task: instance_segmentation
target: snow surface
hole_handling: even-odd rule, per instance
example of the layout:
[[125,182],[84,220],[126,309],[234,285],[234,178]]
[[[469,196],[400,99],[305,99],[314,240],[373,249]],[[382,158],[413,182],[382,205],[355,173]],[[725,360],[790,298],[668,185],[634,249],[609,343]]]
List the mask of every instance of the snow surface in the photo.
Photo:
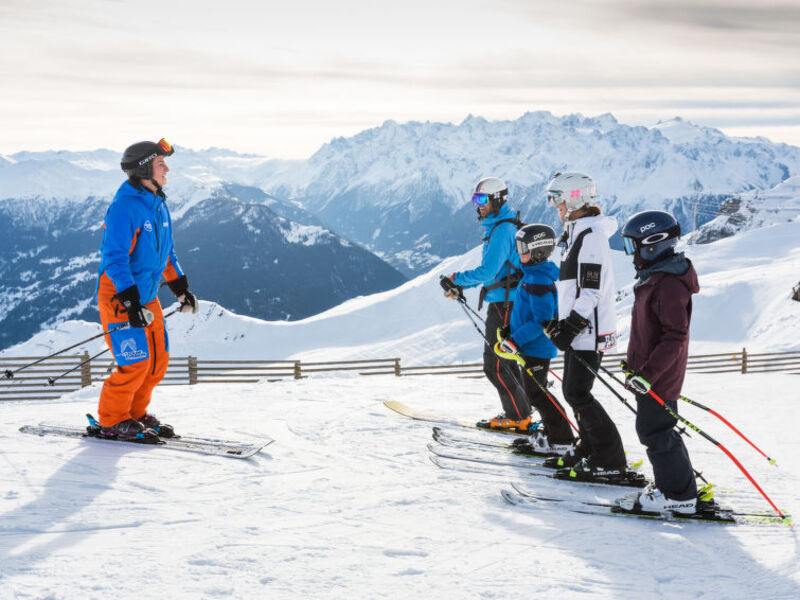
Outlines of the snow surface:
[[[154,448],[18,434],[20,425],[42,421],[80,424],[83,412],[95,411],[98,385],[52,402],[4,403],[0,471],[0,598],[445,598],[661,599],[665,598],[790,599],[800,598],[800,567],[797,528],[661,522],[570,513],[553,504],[527,509],[505,504],[498,491],[515,480],[542,492],[576,498],[615,498],[626,490],[527,478],[524,469],[506,468],[497,476],[441,470],[427,459],[430,425],[397,415],[380,403],[391,397],[420,408],[476,419],[494,414],[500,404],[486,380],[439,376],[409,378],[329,376],[297,381],[226,386],[213,384],[157,388],[151,408],[180,431],[240,439],[275,438],[275,442],[250,461],[204,456]],[[789,375],[688,375],[684,393],[720,411],[780,463],[776,469],[706,413],[682,405],[681,412],[724,442],[781,508],[797,513],[800,475],[796,378]],[[698,435],[686,440],[694,463],[717,487],[717,498],[744,510],[769,508],[728,458]],[[642,457],[629,412],[599,385],[595,391],[620,428],[630,456]],[[474,437],[493,434],[458,430]]]

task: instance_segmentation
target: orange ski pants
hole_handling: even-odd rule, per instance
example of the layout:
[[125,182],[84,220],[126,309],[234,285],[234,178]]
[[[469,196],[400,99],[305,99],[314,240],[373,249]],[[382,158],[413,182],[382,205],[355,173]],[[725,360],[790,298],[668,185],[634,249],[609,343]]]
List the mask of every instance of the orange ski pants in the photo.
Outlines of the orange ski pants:
[[[144,416],[151,399],[152,391],[165,375],[169,360],[163,312],[158,297],[144,306],[154,314],[153,322],[143,330],[147,340],[147,357],[140,361],[125,365],[119,365],[105,381],[100,395],[98,409],[98,422],[106,428],[131,418],[138,419]],[[105,332],[121,323],[126,322],[126,316],[116,299],[112,299],[110,294],[104,292],[102,284],[99,296],[99,307],[101,322]],[[110,335],[106,335],[105,339],[113,355],[114,351]]]

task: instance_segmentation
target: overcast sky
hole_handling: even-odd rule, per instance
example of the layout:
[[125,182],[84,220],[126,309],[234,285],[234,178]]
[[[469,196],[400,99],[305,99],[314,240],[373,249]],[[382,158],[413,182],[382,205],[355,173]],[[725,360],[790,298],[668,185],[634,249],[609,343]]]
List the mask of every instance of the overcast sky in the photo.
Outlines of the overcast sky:
[[281,0],[0,0],[0,154],[22,150],[122,148],[135,141],[165,137],[176,144],[199,149],[214,146],[284,158],[305,158],[334,136],[348,136],[389,119],[461,122],[469,113],[492,119],[515,119],[526,111],[547,110],[559,115],[577,112],[590,116],[611,112],[623,123],[648,125],[677,115],[734,135],[759,135],[800,146],[800,0]]

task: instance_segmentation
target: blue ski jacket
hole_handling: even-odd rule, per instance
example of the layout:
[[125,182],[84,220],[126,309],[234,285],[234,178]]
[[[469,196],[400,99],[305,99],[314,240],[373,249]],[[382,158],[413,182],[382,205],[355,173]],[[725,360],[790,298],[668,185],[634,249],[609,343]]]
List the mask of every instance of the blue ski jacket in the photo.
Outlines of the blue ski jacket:
[[109,279],[118,293],[136,284],[139,291],[141,304],[145,305],[156,298],[161,277],[171,281],[183,275],[174,251],[171,218],[163,196],[143,188],[139,188],[126,181],[119,188],[105,216],[103,238],[101,246],[101,262],[98,273],[98,290],[105,275]]
[[558,302],[555,282],[559,276],[559,269],[551,260],[534,265],[522,265],[523,277],[517,289],[517,295],[510,319],[510,328],[511,336],[518,347],[521,354],[538,358],[553,359],[558,353],[556,346],[544,334],[542,322],[558,317]]
[[[467,288],[474,287],[480,285],[489,286],[505,278],[512,271],[506,260],[519,270],[521,263],[515,247],[516,224],[509,222],[500,224],[495,227],[498,222],[507,219],[512,219],[516,216],[505,203],[496,214],[489,215],[481,221],[484,231],[484,236],[481,265],[473,269],[455,273],[451,278],[455,284]],[[504,287],[499,287],[488,291],[485,298],[485,302],[504,302],[506,297],[506,291]],[[513,303],[516,293],[515,288],[510,288],[509,293],[509,301]]]

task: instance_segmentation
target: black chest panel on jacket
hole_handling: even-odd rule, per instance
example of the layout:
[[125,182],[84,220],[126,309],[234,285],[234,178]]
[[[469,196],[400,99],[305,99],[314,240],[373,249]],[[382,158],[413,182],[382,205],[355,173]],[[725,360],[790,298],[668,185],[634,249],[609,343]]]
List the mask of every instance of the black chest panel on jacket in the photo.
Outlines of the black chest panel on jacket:
[[593,230],[589,228],[580,233],[575,239],[566,256],[562,261],[560,265],[559,276],[560,281],[578,279],[578,261],[584,238],[588,234]]

